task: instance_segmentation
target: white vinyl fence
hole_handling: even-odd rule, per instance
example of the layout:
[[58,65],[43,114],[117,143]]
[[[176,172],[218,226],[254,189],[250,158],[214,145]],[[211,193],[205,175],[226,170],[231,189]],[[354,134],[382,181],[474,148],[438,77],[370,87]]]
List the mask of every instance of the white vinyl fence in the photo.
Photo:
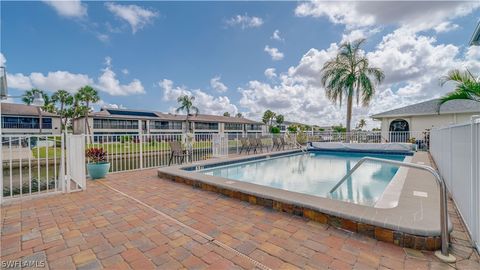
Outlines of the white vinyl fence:
[[435,129],[431,130],[431,139],[430,152],[439,170],[447,185],[449,191],[466,225],[468,230],[478,249],[480,249],[480,148],[480,119],[472,119],[472,123],[451,126],[443,128]]

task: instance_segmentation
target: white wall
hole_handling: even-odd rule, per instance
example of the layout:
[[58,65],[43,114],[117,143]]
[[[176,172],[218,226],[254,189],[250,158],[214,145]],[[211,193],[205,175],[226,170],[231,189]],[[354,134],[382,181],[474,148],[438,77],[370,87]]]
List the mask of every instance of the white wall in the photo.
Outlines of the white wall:
[[408,122],[410,131],[423,131],[427,129],[437,128],[453,124],[457,124],[469,122],[472,115],[479,114],[477,113],[463,113],[459,114],[452,114],[430,115],[411,116],[405,117],[390,117],[381,119],[381,125],[382,135],[385,139],[388,135],[390,124],[393,120],[402,119]]

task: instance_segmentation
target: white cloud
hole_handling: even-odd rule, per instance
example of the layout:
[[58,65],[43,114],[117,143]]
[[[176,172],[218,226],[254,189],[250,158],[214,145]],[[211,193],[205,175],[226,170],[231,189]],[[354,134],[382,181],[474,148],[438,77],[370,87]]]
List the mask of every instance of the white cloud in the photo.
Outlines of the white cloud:
[[129,74],[129,70],[125,68],[120,71],[125,75],[128,75]]
[[157,11],[144,8],[137,5],[124,5],[116,4],[112,2],[108,2],[110,3],[105,3],[105,5],[109,11],[119,18],[126,21],[132,28],[132,32],[135,33],[147,25],[153,22],[154,19],[159,15]]
[[[467,68],[476,74],[480,73],[480,47],[470,47],[463,52],[460,48],[451,44],[439,44],[434,37],[418,34],[404,28],[400,28],[384,37],[380,43],[370,52],[366,54],[369,58],[371,65],[381,68],[386,73],[386,79],[377,89],[376,94],[369,107],[364,108],[354,105],[352,123],[353,127],[362,117],[367,120],[368,128],[378,126],[378,122],[372,121],[369,116],[373,114],[440,96],[452,90],[451,86],[440,86],[439,78],[447,73],[450,69],[457,68],[463,69]],[[312,48],[301,58],[298,64],[289,68],[287,72],[277,75],[278,79],[271,83],[256,81],[251,81],[239,89],[241,94],[240,106],[248,110],[247,116],[253,118],[259,118],[267,108],[287,116],[287,120],[324,125],[345,124],[346,112],[346,106],[339,107],[332,104],[325,96],[325,90],[322,86],[320,80],[321,69],[324,63],[335,56],[339,46],[333,42],[328,48],[320,50]]]
[[55,91],[61,89],[74,93],[80,88],[86,85],[91,85],[111,95],[118,95],[123,96],[133,94],[141,94],[145,93],[142,83],[137,79],[132,80],[129,84],[121,84],[117,78],[115,73],[112,69],[110,57],[106,57],[105,62],[106,66],[96,81],[85,74],[72,73],[67,71],[60,71],[48,72],[46,75],[38,72],[33,72],[28,75],[20,73],[11,74],[7,72],[7,79],[9,87],[10,88],[21,90],[28,90],[32,88],[37,88],[48,91]]
[[284,54],[278,50],[279,49],[273,47],[269,47],[267,44],[264,49],[264,51],[268,53],[271,56],[272,60],[276,60],[274,61],[280,60],[284,58]]
[[179,96],[184,95],[195,96],[195,104],[199,109],[201,114],[207,114],[222,115],[226,111],[236,114],[238,110],[237,106],[231,103],[230,99],[226,96],[220,96],[216,97],[205,92],[199,89],[195,89],[193,90],[189,89],[184,86],[174,86],[173,81],[165,79],[158,83],[163,91],[163,99],[166,101],[176,101]]
[[87,8],[86,4],[82,4],[80,0],[70,0],[68,1],[44,1],[45,3],[55,9],[55,10],[60,16],[72,18],[81,18],[87,16]]
[[5,57],[4,57],[3,53],[0,52],[0,66],[6,67],[4,66],[6,66],[6,62],[7,62]]
[[354,29],[342,34],[342,38],[341,43],[347,42],[351,42],[360,39],[365,39],[377,33],[381,30],[378,26],[377,28],[367,29],[369,28],[364,28]]
[[243,29],[250,28],[254,28],[259,27],[264,23],[262,18],[253,16],[249,16],[246,14],[244,15],[237,15],[231,18],[226,21],[226,24],[230,26],[239,26]]
[[338,24],[344,24],[348,29],[378,25],[394,25],[408,28],[412,31],[418,31],[431,29],[445,22],[457,17],[464,16],[472,12],[480,6],[480,2],[439,1],[434,3],[427,1],[372,1],[334,2],[317,1],[313,2],[304,2],[299,4],[294,11],[296,15],[302,17],[308,16],[317,17],[326,17],[332,22]]
[[110,57],[106,57],[105,60],[106,67],[102,70],[102,74],[98,78],[96,85],[100,90],[106,92],[111,95],[118,96],[122,96],[134,94],[144,94],[145,92],[144,88],[142,84],[138,79],[134,79],[128,84],[122,85],[118,79],[117,80],[116,74],[112,69],[111,63],[112,59]]
[[34,87],[31,82],[31,81],[29,76],[26,76],[21,73],[12,74],[8,73],[7,73],[7,79],[8,87],[10,88],[22,90],[28,90]]
[[283,41],[284,39],[280,36],[280,32],[277,28],[273,33],[271,37],[271,39],[272,39],[279,41]]
[[275,68],[267,68],[266,70],[265,68],[264,74],[267,78],[272,79],[278,76],[277,75],[275,72]]
[[443,33],[451,31],[456,29],[460,26],[459,25],[451,23],[452,22],[443,22],[438,25],[434,27],[434,30],[438,33]]
[[94,104],[100,108],[104,108],[119,109],[126,109],[126,107],[125,106],[121,104],[109,103],[103,100],[100,100],[100,101]]
[[225,92],[229,89],[228,88],[225,84],[221,82],[221,78],[220,76],[216,76],[210,80],[210,86],[215,90],[219,92]]
[[87,85],[92,84],[93,80],[86,75],[82,74],[75,74],[65,71],[56,71],[54,72],[48,72],[46,76],[41,73],[35,72],[31,73],[29,77],[30,77],[31,83],[37,88],[46,90],[51,91],[55,91],[61,89],[67,90],[72,92],[77,90],[81,87]]

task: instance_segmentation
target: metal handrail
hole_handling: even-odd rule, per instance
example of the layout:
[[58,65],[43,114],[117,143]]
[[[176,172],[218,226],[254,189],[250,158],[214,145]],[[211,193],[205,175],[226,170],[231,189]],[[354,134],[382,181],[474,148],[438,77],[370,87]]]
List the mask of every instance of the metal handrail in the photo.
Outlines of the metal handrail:
[[408,167],[424,170],[430,172],[435,178],[438,185],[440,189],[440,214],[441,236],[441,255],[446,257],[450,257],[448,251],[449,244],[448,229],[447,196],[446,189],[446,185],[444,181],[441,177],[436,171],[436,170],[429,166],[417,164],[406,162],[384,159],[368,157],[364,157],[357,163],[355,165],[330,191],[330,194],[334,192],[342,183],[352,175],[354,171],[358,169],[364,162],[369,161],[373,161]]

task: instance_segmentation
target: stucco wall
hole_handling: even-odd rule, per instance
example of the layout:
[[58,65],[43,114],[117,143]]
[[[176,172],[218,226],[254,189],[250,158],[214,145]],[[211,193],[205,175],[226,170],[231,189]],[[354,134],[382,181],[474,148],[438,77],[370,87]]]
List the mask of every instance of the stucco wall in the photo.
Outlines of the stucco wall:
[[445,126],[451,124],[458,124],[462,123],[469,122],[472,115],[479,114],[480,113],[468,113],[454,114],[432,115],[418,116],[402,117],[398,117],[382,118],[381,128],[383,137],[386,138],[388,137],[389,128],[391,122],[398,119],[402,119],[408,122],[410,131],[423,131],[434,127],[438,127]]

